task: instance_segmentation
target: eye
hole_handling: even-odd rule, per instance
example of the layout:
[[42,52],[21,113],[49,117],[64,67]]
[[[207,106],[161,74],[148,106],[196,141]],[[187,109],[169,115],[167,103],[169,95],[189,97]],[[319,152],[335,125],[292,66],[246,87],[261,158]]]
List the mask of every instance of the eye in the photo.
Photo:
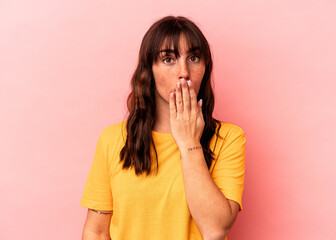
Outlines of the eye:
[[173,58],[171,57],[166,57],[161,60],[165,63],[169,63],[168,64],[173,62]]
[[190,59],[192,62],[199,62],[200,61],[200,57],[198,56],[191,56]]

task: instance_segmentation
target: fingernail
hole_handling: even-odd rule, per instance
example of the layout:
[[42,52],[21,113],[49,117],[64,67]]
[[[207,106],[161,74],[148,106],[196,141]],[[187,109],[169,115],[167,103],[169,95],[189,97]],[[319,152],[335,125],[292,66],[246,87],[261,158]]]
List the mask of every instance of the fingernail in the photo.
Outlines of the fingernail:
[[177,88],[180,88],[180,82],[177,83]]
[[200,99],[200,107],[202,107],[202,99]]
[[189,80],[187,81],[189,88],[191,85],[191,81]]

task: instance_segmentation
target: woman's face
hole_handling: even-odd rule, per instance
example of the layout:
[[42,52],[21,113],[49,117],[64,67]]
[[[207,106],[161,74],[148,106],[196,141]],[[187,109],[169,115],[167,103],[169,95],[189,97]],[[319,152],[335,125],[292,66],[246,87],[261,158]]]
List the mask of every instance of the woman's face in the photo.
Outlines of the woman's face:
[[[166,52],[164,51],[160,53],[157,62],[154,62],[152,66],[152,71],[154,76],[156,89],[155,94],[157,104],[158,103],[163,101],[169,103],[169,96],[170,92],[176,88],[176,83],[180,81],[179,79],[183,78],[187,80],[191,80],[197,96],[205,71],[205,66],[204,59],[200,57],[199,52],[189,52],[188,45],[185,38],[182,33],[179,40],[179,51],[180,55],[177,59],[173,52]],[[167,50],[162,48],[161,48],[161,50]]]

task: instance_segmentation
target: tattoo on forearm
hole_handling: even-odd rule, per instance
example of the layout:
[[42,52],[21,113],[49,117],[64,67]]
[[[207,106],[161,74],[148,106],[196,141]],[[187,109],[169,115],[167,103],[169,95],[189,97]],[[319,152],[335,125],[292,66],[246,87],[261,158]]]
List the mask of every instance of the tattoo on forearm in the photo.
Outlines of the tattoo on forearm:
[[92,211],[100,214],[108,215],[112,214],[110,212],[98,211],[93,209],[89,209]]
[[188,151],[190,151],[202,148],[201,146],[195,146],[197,147],[188,148]]

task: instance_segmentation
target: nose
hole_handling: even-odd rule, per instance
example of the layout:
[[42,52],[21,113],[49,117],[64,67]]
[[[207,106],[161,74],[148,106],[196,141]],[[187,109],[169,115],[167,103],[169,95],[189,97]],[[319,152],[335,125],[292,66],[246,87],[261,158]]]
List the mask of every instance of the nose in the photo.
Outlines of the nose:
[[189,71],[187,61],[181,58],[180,58],[178,62],[178,77],[179,79],[181,78],[185,78],[183,79],[189,80]]

